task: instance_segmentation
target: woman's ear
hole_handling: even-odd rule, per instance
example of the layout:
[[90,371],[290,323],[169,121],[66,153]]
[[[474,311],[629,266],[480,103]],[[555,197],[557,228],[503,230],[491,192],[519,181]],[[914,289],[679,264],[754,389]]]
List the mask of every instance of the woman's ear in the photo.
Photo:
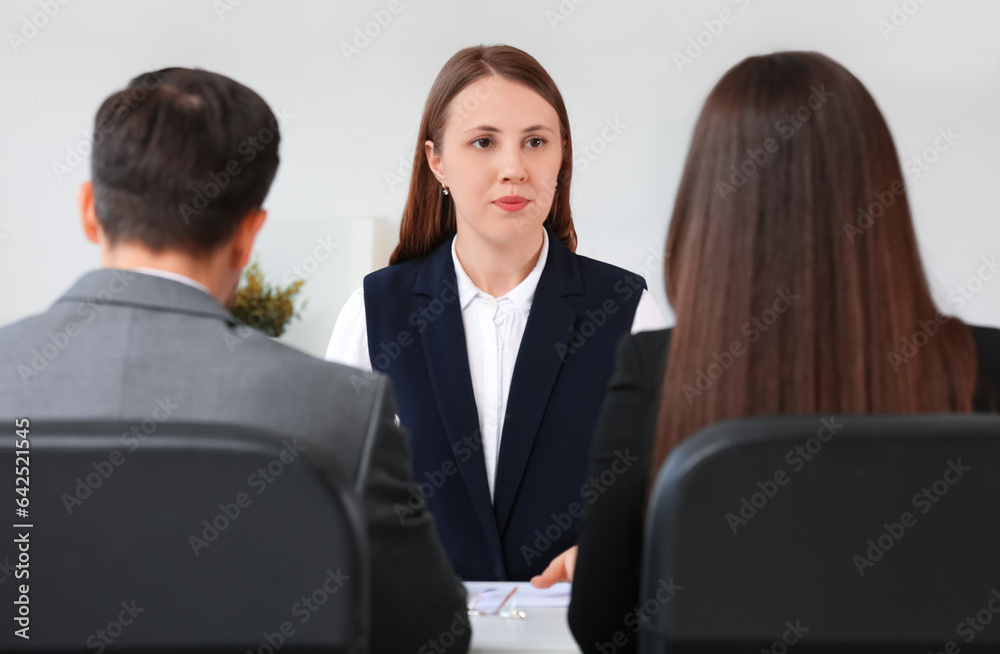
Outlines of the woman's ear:
[[425,143],[425,154],[429,167],[437,179],[441,184],[447,185],[446,177],[441,164],[441,157],[439,151],[437,150],[433,141],[427,140]]

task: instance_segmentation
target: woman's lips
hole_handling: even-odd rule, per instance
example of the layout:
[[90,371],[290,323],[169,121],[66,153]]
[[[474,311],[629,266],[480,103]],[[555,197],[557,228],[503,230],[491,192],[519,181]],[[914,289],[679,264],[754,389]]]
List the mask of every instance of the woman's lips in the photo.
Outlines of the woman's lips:
[[506,196],[494,201],[495,205],[504,210],[510,212],[514,212],[519,211],[529,204],[529,200],[519,196]]

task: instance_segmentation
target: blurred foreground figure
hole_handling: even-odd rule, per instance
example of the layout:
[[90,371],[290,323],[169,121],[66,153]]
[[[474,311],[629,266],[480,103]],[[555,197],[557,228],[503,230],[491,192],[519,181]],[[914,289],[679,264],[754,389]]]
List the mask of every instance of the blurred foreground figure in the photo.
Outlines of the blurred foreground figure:
[[[80,219],[86,238],[100,245],[102,268],[85,275],[46,312],[0,330],[0,415],[45,419],[134,419],[142,428],[125,447],[138,448],[147,426],[168,420],[244,424],[289,434],[301,448],[325,447],[341,465],[344,482],[354,488],[367,525],[371,573],[371,652],[415,651],[447,631],[455,651],[466,651],[470,637],[462,588],[443,552],[430,515],[420,508],[397,514],[414,492],[408,436],[398,425],[389,378],[379,375],[363,388],[355,389],[348,380],[357,370],[311,357],[236,323],[228,310],[266,211],[261,208],[278,166],[279,120],[258,94],[233,80],[207,71],[172,68],[140,76],[106,99],[96,115],[91,180],[79,192]],[[302,538],[309,538],[309,525],[302,525]]]

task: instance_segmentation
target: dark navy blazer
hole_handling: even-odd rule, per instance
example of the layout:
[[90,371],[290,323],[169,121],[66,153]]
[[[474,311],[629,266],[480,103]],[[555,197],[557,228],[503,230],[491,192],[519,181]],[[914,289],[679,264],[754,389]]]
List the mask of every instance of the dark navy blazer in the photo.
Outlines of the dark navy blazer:
[[425,500],[434,516],[442,542],[457,573],[466,580],[526,580],[544,570],[553,557],[576,543],[577,524],[583,508],[598,496],[601,486],[586,479],[591,438],[620,338],[629,333],[645,280],[618,267],[576,255],[549,230],[547,261],[539,280],[513,372],[503,425],[492,502],[487,480],[478,415],[471,378],[450,238],[427,256],[388,267],[367,275],[363,284],[370,359],[374,370],[390,375],[396,392],[400,419],[411,435],[415,479],[419,488],[407,506],[395,507],[401,520]]

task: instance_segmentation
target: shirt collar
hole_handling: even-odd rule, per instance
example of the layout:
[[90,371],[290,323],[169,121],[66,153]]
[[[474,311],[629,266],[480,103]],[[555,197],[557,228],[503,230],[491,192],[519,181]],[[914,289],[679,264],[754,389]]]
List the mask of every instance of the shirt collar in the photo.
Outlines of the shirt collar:
[[131,269],[136,272],[175,281],[195,288],[211,296],[211,294],[208,288],[199,282],[189,277],[174,272],[151,268],[141,267]]
[[[535,292],[547,259],[548,249],[548,237],[547,230],[543,228],[543,245],[537,262],[527,277],[513,289],[497,300],[508,299],[524,314],[529,313]],[[455,244],[455,236],[450,247],[456,274],[459,293],[460,306],[463,311],[479,294],[487,297],[491,296],[477,288],[464,270],[457,256]]]

